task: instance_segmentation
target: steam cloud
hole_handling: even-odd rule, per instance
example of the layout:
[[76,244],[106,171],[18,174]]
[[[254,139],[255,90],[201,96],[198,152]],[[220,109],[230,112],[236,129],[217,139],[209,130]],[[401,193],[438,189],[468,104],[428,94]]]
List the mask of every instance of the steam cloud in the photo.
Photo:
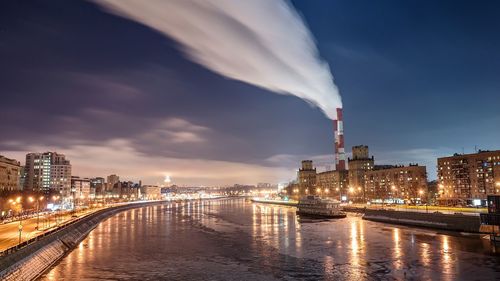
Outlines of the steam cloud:
[[279,0],[254,0],[248,1],[224,0],[94,0],[109,11],[118,15],[135,20],[160,32],[181,43],[183,50],[190,59],[221,75],[261,87],[282,94],[294,95],[320,108],[331,119],[336,119],[336,108],[342,107],[341,98],[333,80],[328,64],[320,59],[313,37],[296,11],[286,2]]

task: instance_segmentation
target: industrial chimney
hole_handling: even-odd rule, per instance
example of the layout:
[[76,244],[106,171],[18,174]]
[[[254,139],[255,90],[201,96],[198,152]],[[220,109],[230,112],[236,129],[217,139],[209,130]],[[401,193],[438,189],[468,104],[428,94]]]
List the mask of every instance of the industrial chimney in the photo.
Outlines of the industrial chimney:
[[337,113],[337,120],[333,120],[334,130],[334,135],[335,141],[334,145],[335,163],[336,170],[344,170],[346,169],[345,160],[344,137],[343,132],[343,115],[342,108],[338,108],[336,109]]

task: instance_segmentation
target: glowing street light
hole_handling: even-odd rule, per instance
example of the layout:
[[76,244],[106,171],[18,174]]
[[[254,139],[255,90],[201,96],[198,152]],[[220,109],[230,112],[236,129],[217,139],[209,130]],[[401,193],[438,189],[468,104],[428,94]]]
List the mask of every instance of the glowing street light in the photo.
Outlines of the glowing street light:
[[349,192],[352,193],[354,192],[354,188],[353,187],[349,187]]

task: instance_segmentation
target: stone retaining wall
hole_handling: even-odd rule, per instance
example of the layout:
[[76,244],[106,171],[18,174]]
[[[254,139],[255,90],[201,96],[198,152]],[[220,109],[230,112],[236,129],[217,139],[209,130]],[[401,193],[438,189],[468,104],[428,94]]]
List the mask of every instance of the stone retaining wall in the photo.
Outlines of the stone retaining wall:
[[384,210],[366,209],[363,219],[381,222],[415,226],[426,227],[445,230],[476,233],[480,232],[480,220],[479,216],[466,215],[460,214],[447,214],[433,213],[411,212],[388,210]]
[[10,254],[0,258],[0,280],[4,280],[8,281],[13,280],[35,280],[55,263],[68,253],[81,241],[87,236],[89,232],[93,229],[103,220],[119,212],[131,209],[160,204],[164,202],[146,202],[142,203],[124,205],[101,210],[78,220],[46,236],[42,237],[37,241],[22,248]]

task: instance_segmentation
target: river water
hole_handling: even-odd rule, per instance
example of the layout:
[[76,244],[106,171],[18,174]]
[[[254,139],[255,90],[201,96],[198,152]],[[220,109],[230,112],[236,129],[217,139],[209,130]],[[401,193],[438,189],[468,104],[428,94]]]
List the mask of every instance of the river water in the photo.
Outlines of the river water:
[[350,213],[347,218],[338,220],[306,220],[295,216],[295,208],[251,203],[241,199],[223,199],[185,203],[173,203],[130,210],[114,216],[101,223],[74,250],[43,276],[42,280],[273,280],[500,280],[500,249],[492,248],[488,240],[472,234],[467,235],[384,224],[362,220],[360,215]]

